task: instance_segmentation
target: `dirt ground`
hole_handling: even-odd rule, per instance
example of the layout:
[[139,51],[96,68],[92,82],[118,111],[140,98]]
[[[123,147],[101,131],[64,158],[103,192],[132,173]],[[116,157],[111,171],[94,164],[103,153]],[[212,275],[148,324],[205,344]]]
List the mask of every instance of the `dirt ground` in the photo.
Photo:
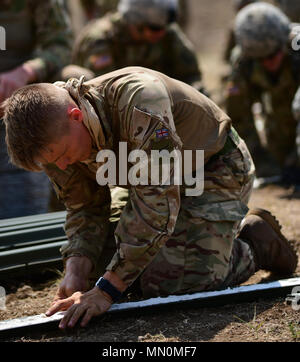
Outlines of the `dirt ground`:
[[[93,342],[196,342],[295,342],[300,341],[300,313],[284,303],[284,297],[264,300],[260,299],[252,303],[229,304],[221,307],[201,308],[179,308],[144,314],[138,312],[134,315],[121,316],[110,314],[105,315],[85,329],[77,328],[71,331],[63,332],[58,330],[36,335],[26,335],[9,339],[13,341],[76,342],[88,341]],[[191,12],[187,33],[197,48],[205,82],[214,100],[219,101],[219,80],[226,70],[226,66],[221,59],[221,55],[224,48],[227,32],[230,26],[233,15],[231,0],[189,0]],[[291,241],[300,254],[300,191],[292,187],[283,187],[271,185],[254,191],[249,206],[263,207],[274,213],[283,227],[283,232]],[[44,313],[51,302],[59,282],[55,279],[46,281],[42,284],[31,281],[26,281],[20,284],[14,282],[6,299],[6,311],[0,311],[0,320]],[[259,271],[246,284],[256,283],[274,278],[264,271]],[[299,264],[294,276],[300,276]]]

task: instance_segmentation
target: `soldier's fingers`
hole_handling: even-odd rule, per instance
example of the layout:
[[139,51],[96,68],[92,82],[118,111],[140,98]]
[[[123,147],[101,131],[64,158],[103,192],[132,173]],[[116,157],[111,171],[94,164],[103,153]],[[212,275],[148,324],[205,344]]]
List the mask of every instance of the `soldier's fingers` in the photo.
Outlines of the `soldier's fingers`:
[[74,309],[70,308],[66,313],[62,319],[59,324],[59,328],[61,329],[65,329],[66,328],[68,323],[72,316],[74,311]]
[[67,323],[67,326],[73,328],[79,319],[85,312],[88,307],[87,306],[79,305],[75,305],[70,309],[71,310],[67,313],[70,314],[70,317]]
[[82,326],[80,327],[84,327],[88,324],[92,317],[97,315],[100,313],[96,313],[93,308],[88,308],[86,311],[84,316],[83,317],[80,325]]
[[64,291],[64,290],[59,288],[55,295],[55,296],[52,303],[53,304],[61,300],[68,298],[68,297]]
[[74,301],[70,296],[69,298],[57,301],[55,304],[50,307],[46,313],[46,316],[50,316],[54,314],[59,311],[63,310],[67,310],[74,302]]

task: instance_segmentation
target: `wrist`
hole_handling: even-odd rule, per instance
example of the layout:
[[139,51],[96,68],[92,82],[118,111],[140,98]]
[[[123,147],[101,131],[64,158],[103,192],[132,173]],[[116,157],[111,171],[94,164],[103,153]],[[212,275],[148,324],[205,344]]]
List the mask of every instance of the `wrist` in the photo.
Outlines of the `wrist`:
[[96,293],[100,294],[98,295],[103,297],[111,304],[115,303],[114,302],[112,298],[109,294],[102,290],[97,286],[96,285],[93,289],[97,292]]
[[96,283],[95,287],[99,288],[99,290],[105,295],[103,296],[108,296],[109,300],[111,300],[111,303],[114,303],[120,300],[122,296],[122,292],[115,287],[111,282],[103,277],[100,277]]
[[67,258],[65,264],[65,272],[66,276],[68,274],[79,275],[83,277],[88,277],[88,276],[92,270],[93,266],[92,263],[88,257],[81,255],[83,256],[72,256]]
[[115,273],[111,271],[106,271],[103,276],[106,280],[107,280],[122,293],[127,289],[128,285],[124,283],[122,279]]

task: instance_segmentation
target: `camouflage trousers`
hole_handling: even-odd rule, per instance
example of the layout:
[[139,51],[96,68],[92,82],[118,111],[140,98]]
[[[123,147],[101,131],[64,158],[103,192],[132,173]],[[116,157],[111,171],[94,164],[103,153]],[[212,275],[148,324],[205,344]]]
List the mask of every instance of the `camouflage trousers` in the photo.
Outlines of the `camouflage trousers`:
[[[148,297],[221,289],[239,284],[247,280],[255,271],[255,267],[252,253],[247,243],[237,237],[238,228],[248,209],[247,204],[251,193],[254,176],[254,168],[252,160],[245,143],[241,140],[238,147],[226,154],[214,157],[205,165],[205,190],[201,196],[193,197],[188,197],[183,194],[181,198],[181,207],[173,234],[145,270],[139,278],[139,284],[144,296]],[[116,224],[128,197],[128,190],[116,188],[112,192],[112,224]],[[114,241],[111,237],[104,251],[107,263],[115,250]],[[102,256],[100,260],[104,262]]]

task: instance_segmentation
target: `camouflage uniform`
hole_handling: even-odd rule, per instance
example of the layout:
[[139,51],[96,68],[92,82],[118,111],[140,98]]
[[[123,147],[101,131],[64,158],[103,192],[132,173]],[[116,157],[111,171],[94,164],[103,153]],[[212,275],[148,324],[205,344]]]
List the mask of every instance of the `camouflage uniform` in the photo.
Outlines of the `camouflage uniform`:
[[[94,148],[90,159],[69,166],[63,171],[52,165],[45,166],[45,171],[53,182],[59,197],[65,203],[67,210],[65,229],[69,242],[61,250],[64,258],[77,254],[88,256],[97,270],[104,266],[108,270],[112,270],[129,286],[139,277],[141,288],[145,296],[162,295],[213,289],[241,283],[254,273],[255,267],[251,251],[246,243],[236,237],[238,225],[245,215],[254,177],[254,168],[251,157],[244,143],[231,126],[231,121],[215,104],[192,87],[154,71],[139,67],[129,67],[102,76],[82,84],[82,80],[72,79],[67,83],[56,84],[68,90],[83,112],[84,122],[92,137]],[[204,150],[205,173],[204,190],[202,196],[186,196],[187,185],[177,185],[173,182],[168,185],[121,185],[129,190],[129,198],[127,202],[127,190],[100,186],[96,181],[96,174],[102,164],[95,162],[97,151],[105,149],[114,150],[118,160],[119,142],[126,142],[129,151],[142,149],[149,155],[152,150]],[[163,136],[159,135],[162,129],[166,130]],[[171,175],[175,169],[171,163]],[[118,176],[116,185],[120,186],[120,181]],[[110,236],[114,232],[115,242]],[[112,223],[117,227],[112,231]],[[124,167],[125,161],[119,167]]]
[[193,46],[180,29],[178,24],[174,23],[168,26],[165,35],[161,40],[154,44],[143,42],[135,42],[129,32],[128,24],[120,13],[116,12],[105,17],[94,21],[87,25],[81,32],[74,46],[73,59],[73,63],[82,67],[90,70],[97,76],[118,69],[128,66],[141,66],[162,72],[174,78],[185,82],[193,86],[203,92],[202,77],[197,57]]
[[[227,87],[226,102],[226,109],[240,135],[244,138],[256,163],[260,162],[263,151],[253,118],[252,107],[255,102],[262,102],[265,120],[265,128],[267,147],[271,154],[281,167],[287,166],[290,162],[294,163],[296,128],[296,122],[292,112],[292,102],[300,83],[300,75],[299,71],[300,61],[300,53],[291,49],[290,30],[290,22],[283,13],[271,5],[262,3],[249,6],[241,11],[237,19],[236,34],[239,46],[235,48],[232,57],[232,70]],[[268,73],[261,63],[261,59],[281,49],[286,53],[279,71],[275,75]],[[260,8],[264,14],[268,14],[271,19],[266,19],[256,28],[249,23],[247,27],[245,19],[248,14],[250,19],[256,19],[250,15]],[[272,9],[265,13],[265,9]]]
[[6,31],[6,50],[1,52],[0,65],[0,72],[5,72],[19,66],[24,63],[28,63],[34,70],[37,75],[37,82],[50,81],[61,68],[70,62],[72,36],[65,7],[63,6],[61,1],[57,0],[42,1],[32,0],[7,0],[0,2],[0,25],[4,27]]

